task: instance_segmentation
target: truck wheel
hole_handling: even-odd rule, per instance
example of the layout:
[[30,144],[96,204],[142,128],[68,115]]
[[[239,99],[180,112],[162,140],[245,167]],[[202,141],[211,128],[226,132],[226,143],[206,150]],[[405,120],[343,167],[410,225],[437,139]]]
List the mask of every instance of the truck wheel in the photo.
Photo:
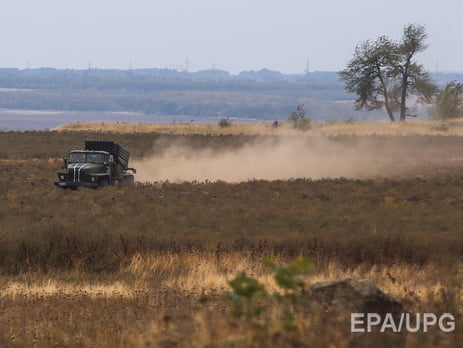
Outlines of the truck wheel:
[[107,178],[104,178],[100,179],[99,183],[99,187],[104,187],[109,185],[109,182]]
[[123,185],[121,186],[133,186],[134,184],[134,176],[132,175],[125,175],[123,179],[121,184]]

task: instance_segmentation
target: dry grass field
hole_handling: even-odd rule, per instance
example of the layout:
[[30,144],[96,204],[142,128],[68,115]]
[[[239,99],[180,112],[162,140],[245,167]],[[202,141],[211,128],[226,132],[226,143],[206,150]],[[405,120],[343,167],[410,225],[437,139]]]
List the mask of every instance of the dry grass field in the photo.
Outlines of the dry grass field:
[[[76,122],[57,127],[57,131],[91,131],[123,133],[154,133],[183,135],[200,134],[227,135],[231,134],[262,135],[301,135],[300,131],[295,129],[288,122],[279,122],[276,127],[271,123],[252,123],[248,124],[232,123],[230,127],[222,127],[212,124],[140,124],[121,122],[114,123],[108,122]],[[330,136],[349,135],[443,135],[454,135],[463,136],[463,119],[454,119],[449,121],[431,120],[425,121],[421,120],[402,123],[353,121],[349,122],[339,122],[313,123],[311,129],[304,134],[309,136],[318,135]]]
[[[268,132],[225,128],[228,134],[219,134],[214,130],[149,129],[144,126],[119,125],[122,129],[92,128],[66,129],[49,132],[0,132],[0,347],[200,347],[315,346],[348,347],[351,337],[342,322],[328,321],[318,306],[301,307],[296,313],[297,331],[287,332],[277,325],[278,307],[270,308],[269,317],[274,319],[266,336],[257,338],[248,322],[232,316],[229,302],[220,294],[229,288],[227,281],[243,270],[276,291],[270,270],[260,262],[264,256],[284,265],[299,255],[309,256],[316,268],[306,280],[307,284],[344,277],[365,277],[374,281],[384,291],[399,298],[410,312],[452,313],[456,319],[456,330],[450,334],[435,330],[406,335],[406,347],[454,347],[462,345],[463,255],[462,215],[463,203],[463,157],[459,153],[463,143],[458,124],[411,123],[404,125],[378,125],[348,124],[326,125],[325,134],[315,128],[304,134],[288,129],[281,134],[273,134],[274,128],[263,126]],[[66,151],[80,147],[84,140],[101,138],[119,141],[131,149],[133,162],[139,170],[138,182],[134,188],[110,187],[101,190],[83,189],[76,191],[58,190],[52,183]],[[269,165],[271,158],[286,169],[271,177],[265,173],[278,171]],[[225,175],[226,171],[250,170],[246,178]],[[194,181],[178,173],[195,172]],[[157,171],[156,164],[172,170]],[[297,165],[310,157],[307,166]]]

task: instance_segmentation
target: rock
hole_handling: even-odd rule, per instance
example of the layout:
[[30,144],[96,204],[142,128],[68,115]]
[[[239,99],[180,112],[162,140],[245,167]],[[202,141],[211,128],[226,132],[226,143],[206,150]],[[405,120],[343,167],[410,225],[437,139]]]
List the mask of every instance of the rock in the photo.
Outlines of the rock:
[[371,332],[353,333],[351,325],[351,314],[354,313],[375,313],[379,314],[381,318],[385,318],[386,314],[391,314],[395,321],[398,321],[400,316],[404,309],[402,304],[395,298],[386,294],[376,287],[375,283],[367,279],[344,279],[317,283],[311,285],[311,299],[318,303],[324,311],[322,317],[323,322],[334,327],[338,327],[340,331],[341,336],[347,339],[348,343],[348,347],[405,347],[406,341],[406,333],[385,332],[381,332],[378,326],[374,327]]
[[317,301],[320,305],[324,307],[326,311],[335,312],[356,313],[377,313],[381,314],[390,313],[394,314],[401,313],[403,309],[402,304],[396,299],[384,293],[376,287],[375,283],[367,279],[352,279],[346,279],[322,282],[313,284],[311,287],[313,299]]

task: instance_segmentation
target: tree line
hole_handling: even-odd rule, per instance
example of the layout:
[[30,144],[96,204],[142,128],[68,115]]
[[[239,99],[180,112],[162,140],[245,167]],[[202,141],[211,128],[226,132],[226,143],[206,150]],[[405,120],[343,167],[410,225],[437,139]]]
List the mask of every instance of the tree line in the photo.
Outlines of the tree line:
[[173,115],[246,117],[250,118],[277,119],[285,118],[294,105],[305,104],[310,113],[319,119],[323,119],[328,115],[334,118],[341,118],[350,110],[345,106],[333,101],[353,99],[351,95],[345,91],[335,72],[315,73],[290,77],[286,75],[279,75],[272,79],[269,72],[249,72],[239,77],[217,78],[214,72],[190,73],[150,69],[132,70],[102,70],[98,69],[80,70],[63,70],[43,68],[41,69],[0,69],[0,108],[85,111],[115,111],[138,112],[148,114]]

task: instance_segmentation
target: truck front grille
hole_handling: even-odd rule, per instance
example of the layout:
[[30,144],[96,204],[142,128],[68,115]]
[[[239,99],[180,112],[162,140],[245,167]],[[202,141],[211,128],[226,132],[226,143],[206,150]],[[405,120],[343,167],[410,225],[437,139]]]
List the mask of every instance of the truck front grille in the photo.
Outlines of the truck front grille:
[[88,163],[73,163],[68,166],[68,179],[69,181],[77,183],[78,182],[85,181],[87,176],[85,169],[85,167],[89,165]]

